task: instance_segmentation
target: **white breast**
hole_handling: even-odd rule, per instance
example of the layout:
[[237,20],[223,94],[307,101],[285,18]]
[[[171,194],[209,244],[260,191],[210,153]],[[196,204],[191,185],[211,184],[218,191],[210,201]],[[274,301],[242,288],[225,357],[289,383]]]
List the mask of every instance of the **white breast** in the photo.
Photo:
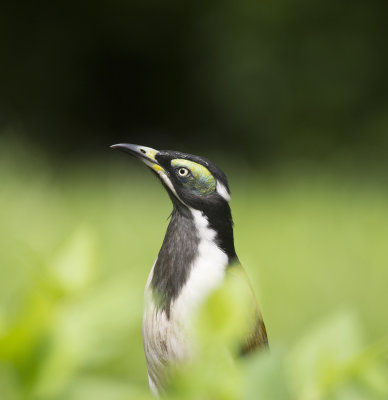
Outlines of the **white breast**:
[[166,364],[181,361],[190,356],[190,340],[189,336],[192,312],[207,296],[212,290],[219,286],[225,275],[225,271],[228,261],[228,257],[215,243],[216,232],[209,228],[208,220],[201,211],[191,209],[199,240],[198,254],[194,261],[187,281],[177,298],[172,302],[170,310],[170,318],[168,319],[164,311],[158,311],[154,303],[150,287],[153,273],[153,267],[148,278],[145,293],[145,309],[143,317],[143,339],[149,375],[150,387],[156,393],[161,381]]

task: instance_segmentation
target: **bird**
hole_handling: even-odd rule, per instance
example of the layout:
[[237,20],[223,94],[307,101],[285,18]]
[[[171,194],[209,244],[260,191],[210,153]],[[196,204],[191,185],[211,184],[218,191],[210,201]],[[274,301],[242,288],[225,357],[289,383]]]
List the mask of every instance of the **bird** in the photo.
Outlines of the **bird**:
[[[158,178],[169,195],[173,207],[166,233],[156,260],[149,274],[145,290],[145,302],[142,326],[143,343],[148,373],[148,379],[151,392],[157,396],[164,392],[166,385],[166,369],[170,366],[184,361],[190,351],[187,334],[183,328],[194,312],[225,280],[229,272],[237,267],[242,269],[235,250],[231,209],[229,203],[231,199],[229,185],[225,174],[216,164],[203,157],[170,150],[158,150],[140,145],[121,143],[110,147],[124,152],[142,161]],[[241,346],[241,355],[268,346],[267,332],[253,292],[252,296],[255,305],[249,330]]]

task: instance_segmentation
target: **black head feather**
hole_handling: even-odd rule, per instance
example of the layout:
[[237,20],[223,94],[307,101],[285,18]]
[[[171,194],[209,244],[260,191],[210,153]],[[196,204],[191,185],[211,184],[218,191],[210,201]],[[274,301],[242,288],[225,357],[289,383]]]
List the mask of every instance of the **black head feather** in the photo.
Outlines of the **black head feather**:
[[171,150],[161,150],[155,157],[162,167],[168,170],[171,168],[171,164],[170,164],[173,159],[185,159],[202,165],[208,169],[217,181],[218,181],[224,185],[230,195],[230,191],[226,175],[218,166],[209,160],[203,157],[198,156]]

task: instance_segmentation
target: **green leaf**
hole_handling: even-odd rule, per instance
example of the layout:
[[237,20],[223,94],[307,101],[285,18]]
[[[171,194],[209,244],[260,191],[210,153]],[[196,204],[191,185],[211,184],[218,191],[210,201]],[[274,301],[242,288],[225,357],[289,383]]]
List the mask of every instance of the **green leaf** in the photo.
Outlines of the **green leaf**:
[[243,399],[248,400],[266,399],[275,400],[286,400],[291,398],[288,386],[287,377],[285,373],[284,353],[279,350],[272,349],[271,351],[265,350],[259,352],[247,360],[246,364],[244,367],[244,379],[243,383],[244,393]]

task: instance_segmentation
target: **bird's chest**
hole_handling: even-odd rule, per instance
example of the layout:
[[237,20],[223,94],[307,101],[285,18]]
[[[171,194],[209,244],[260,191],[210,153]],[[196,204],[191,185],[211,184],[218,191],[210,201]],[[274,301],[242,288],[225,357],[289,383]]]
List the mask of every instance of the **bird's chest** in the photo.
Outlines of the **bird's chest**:
[[213,242],[214,236],[202,237],[199,242],[197,255],[192,263],[189,274],[178,295],[170,304],[170,312],[167,313],[156,306],[155,297],[150,284],[154,270],[151,271],[146,288],[145,297],[146,302],[143,319],[143,340],[149,372],[157,374],[159,368],[170,362],[182,360],[189,356],[192,345],[190,334],[193,314],[197,308],[208,296],[212,291],[222,283],[229,257]]

